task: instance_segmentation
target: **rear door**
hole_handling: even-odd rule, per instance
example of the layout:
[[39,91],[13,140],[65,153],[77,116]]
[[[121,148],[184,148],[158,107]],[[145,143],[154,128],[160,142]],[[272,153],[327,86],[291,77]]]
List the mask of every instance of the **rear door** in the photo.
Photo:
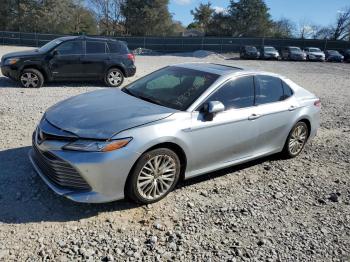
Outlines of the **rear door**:
[[82,59],[82,69],[86,77],[91,78],[103,78],[106,70],[106,66],[110,59],[107,45],[105,41],[89,40],[85,40],[85,47],[86,52]]
[[49,61],[49,67],[53,78],[57,79],[70,78],[78,78],[83,77],[84,74],[82,70],[81,63],[81,59],[84,53],[83,46],[83,42],[80,40],[73,40],[64,42],[54,49],[54,54]]
[[256,119],[251,122],[254,122],[254,126],[259,132],[255,145],[255,154],[259,155],[272,152],[281,149],[284,144],[288,134],[292,127],[293,123],[293,117],[299,105],[293,95],[293,92],[290,87],[279,78],[277,77],[266,75],[257,75],[254,77],[255,81],[255,91]]

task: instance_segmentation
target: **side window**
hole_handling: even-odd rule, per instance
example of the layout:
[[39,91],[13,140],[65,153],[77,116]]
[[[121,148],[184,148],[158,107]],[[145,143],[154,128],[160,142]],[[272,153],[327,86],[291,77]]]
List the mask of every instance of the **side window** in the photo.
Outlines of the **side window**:
[[86,41],[86,53],[89,54],[97,54],[106,53],[106,44],[105,42],[91,41]]
[[254,79],[251,75],[246,77],[241,77],[235,80],[228,82],[212,95],[211,95],[207,101],[218,101],[222,102],[225,106],[226,110],[233,108],[240,108],[249,107],[254,105]]
[[72,55],[83,54],[83,50],[82,41],[69,41],[63,43],[56,48],[60,55]]
[[119,44],[116,42],[109,42],[108,45],[110,54],[111,53],[120,53],[120,49],[121,49]]
[[256,89],[255,96],[255,103],[256,105],[269,103],[280,101],[284,99],[282,84],[281,80],[278,78],[270,76],[258,75],[259,76],[255,76],[255,85]]
[[286,99],[292,96],[293,95],[293,91],[292,90],[283,80],[281,80],[283,88],[284,98],[285,99]]

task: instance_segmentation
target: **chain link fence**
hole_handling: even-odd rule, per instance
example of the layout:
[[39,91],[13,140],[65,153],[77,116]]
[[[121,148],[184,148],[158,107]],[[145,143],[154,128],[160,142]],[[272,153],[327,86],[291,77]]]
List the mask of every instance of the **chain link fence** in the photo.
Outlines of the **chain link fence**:
[[[248,45],[252,45],[257,47],[266,46],[273,46],[278,49],[284,46],[297,46],[302,48],[309,47],[317,47],[323,50],[330,49],[341,50],[350,48],[350,41],[344,41],[319,40],[309,39],[287,39],[265,38],[244,38],[222,37],[110,37],[127,42],[129,48],[133,50],[139,48],[150,49],[157,52],[166,52],[170,53],[175,52],[187,52],[199,50],[206,50],[221,53],[234,52],[238,52],[241,46]],[[53,34],[25,33],[18,32],[0,31],[0,44],[5,45],[15,45],[39,47],[56,38],[64,36],[65,35]]]

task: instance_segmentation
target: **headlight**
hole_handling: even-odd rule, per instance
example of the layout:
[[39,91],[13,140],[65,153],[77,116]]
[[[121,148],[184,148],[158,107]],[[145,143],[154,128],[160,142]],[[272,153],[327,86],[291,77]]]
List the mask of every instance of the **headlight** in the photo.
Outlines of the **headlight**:
[[68,150],[78,151],[93,152],[107,152],[117,150],[121,148],[126,146],[132,139],[133,138],[125,138],[123,139],[113,140],[109,141],[105,141],[85,140],[78,140],[74,142],[68,144],[63,147],[63,149]]
[[17,63],[20,59],[18,58],[10,58],[5,60],[5,65],[12,65]]

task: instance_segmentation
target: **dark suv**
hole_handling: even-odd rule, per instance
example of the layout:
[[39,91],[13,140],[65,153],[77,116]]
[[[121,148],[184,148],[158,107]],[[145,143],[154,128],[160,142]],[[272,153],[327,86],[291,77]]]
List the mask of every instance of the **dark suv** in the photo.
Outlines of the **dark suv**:
[[260,53],[255,46],[242,46],[240,50],[240,58],[243,59],[258,59],[260,57]]
[[82,36],[71,36],[58,38],[46,44],[39,49],[27,51],[10,53],[3,56],[1,60],[1,70],[3,75],[20,82],[25,87],[41,87],[45,81],[66,80],[104,80],[106,85],[115,87],[120,86],[123,82],[125,77],[130,77],[135,74],[136,68],[134,64],[135,58],[133,54],[129,51],[127,45],[123,42],[111,39],[99,38],[94,38]]

